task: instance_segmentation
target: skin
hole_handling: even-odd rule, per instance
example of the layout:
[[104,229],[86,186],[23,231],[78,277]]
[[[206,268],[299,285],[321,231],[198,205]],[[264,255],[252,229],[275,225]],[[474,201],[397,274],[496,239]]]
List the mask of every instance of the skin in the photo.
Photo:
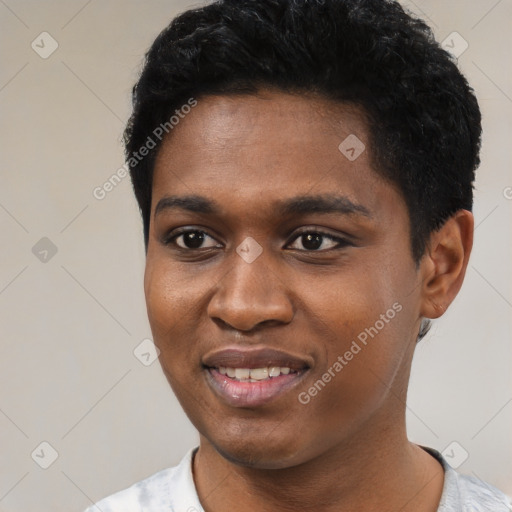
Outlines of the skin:
[[[428,248],[418,266],[411,256],[409,216],[401,193],[375,171],[365,118],[359,109],[314,96],[296,96],[266,89],[255,95],[203,97],[164,141],[156,159],[152,193],[152,211],[145,278],[147,308],[154,339],[161,352],[160,363],[183,408],[200,433],[200,446],[192,467],[200,501],[207,512],[217,512],[241,505],[254,510],[393,511],[437,511],[444,479],[441,465],[422,449],[408,441],[405,426],[405,402],[411,364],[421,319],[440,317],[460,290],[472,245],[473,216],[461,209],[430,237]],[[224,403],[209,386],[200,360],[207,352],[227,346],[270,346],[309,358],[312,364],[300,385],[259,408],[237,408]],[[276,205],[294,196],[336,193],[367,209],[368,215],[317,212],[280,217]],[[307,390],[348,350],[358,334],[374,324],[396,302],[403,308],[308,404],[299,403],[298,394]],[[219,204],[220,213],[214,215],[178,209],[164,209],[155,216],[155,206],[165,196],[200,195]],[[355,161],[348,160],[337,147],[349,134],[355,134],[367,147]],[[189,249],[185,237],[171,238],[177,227],[203,231],[206,235],[200,249]],[[337,242],[324,236],[319,248],[311,249],[297,231],[323,232],[349,241],[337,249]],[[263,248],[260,257],[248,264],[235,250],[249,236]]]

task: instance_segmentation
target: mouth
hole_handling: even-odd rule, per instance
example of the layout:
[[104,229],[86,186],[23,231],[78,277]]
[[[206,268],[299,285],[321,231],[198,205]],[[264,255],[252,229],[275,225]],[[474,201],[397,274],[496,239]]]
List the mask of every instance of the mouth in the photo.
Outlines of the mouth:
[[207,381],[214,392],[222,401],[233,407],[252,408],[260,407],[282,396],[300,383],[312,365],[310,358],[296,356],[292,354],[266,348],[246,349],[233,348],[209,353],[203,359],[203,367],[206,373]]
[[215,368],[219,373],[239,382],[259,382],[264,381],[284,375],[287,375],[297,373],[297,370],[293,370],[289,367],[269,366],[270,367],[254,368],[245,368],[223,367]]

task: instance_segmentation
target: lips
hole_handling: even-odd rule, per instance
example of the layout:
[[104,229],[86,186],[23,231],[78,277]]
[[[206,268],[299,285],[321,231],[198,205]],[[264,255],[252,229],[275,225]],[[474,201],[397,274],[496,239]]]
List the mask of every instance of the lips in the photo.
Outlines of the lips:
[[249,349],[231,348],[227,348],[207,353],[203,358],[203,365],[209,368],[218,368],[222,367],[231,368],[244,368],[253,369],[267,367],[283,367],[298,371],[312,367],[312,362],[310,358],[297,356],[287,352],[269,348],[253,348]]
[[302,357],[291,353],[269,348],[259,348],[241,349],[237,347],[213,351],[206,354],[203,358],[203,366],[206,372],[206,379],[209,385],[217,396],[228,405],[234,407],[253,408],[262,406],[280,397],[298,385],[313,363],[310,357]]

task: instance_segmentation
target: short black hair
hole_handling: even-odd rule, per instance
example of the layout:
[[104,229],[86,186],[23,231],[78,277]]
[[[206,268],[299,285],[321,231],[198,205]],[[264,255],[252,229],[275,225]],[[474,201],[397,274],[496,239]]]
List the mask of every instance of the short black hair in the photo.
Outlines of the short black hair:
[[[412,255],[417,264],[425,251],[429,235],[460,209],[472,210],[474,173],[480,162],[481,116],[476,97],[458,68],[455,59],[436,42],[430,29],[423,21],[404,11],[398,2],[389,0],[220,0],[186,11],[177,17],[160,33],[147,53],[141,75],[133,90],[133,112],[125,131],[125,148],[134,190],[142,215],[146,250],[149,236],[153,167],[161,140],[153,135],[156,127],[169,125],[170,116],[193,98],[198,99],[207,95],[257,94],[261,89],[270,88],[293,94],[315,93],[332,100],[361,107],[369,123],[369,154],[375,171],[397,186],[405,200],[410,218]],[[132,155],[147,143],[152,138],[153,150],[143,159],[135,161]]]

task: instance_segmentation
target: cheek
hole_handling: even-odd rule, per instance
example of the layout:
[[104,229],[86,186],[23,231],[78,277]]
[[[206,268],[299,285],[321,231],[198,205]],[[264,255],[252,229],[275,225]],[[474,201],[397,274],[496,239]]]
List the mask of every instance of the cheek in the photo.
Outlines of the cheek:
[[161,362],[167,366],[175,362],[191,360],[194,355],[194,345],[191,341],[193,334],[187,336],[189,330],[193,325],[197,325],[198,305],[198,297],[200,292],[192,287],[193,281],[186,280],[186,276],[164,260],[156,258],[147,259],[144,281],[145,296],[148,316],[155,343],[161,352]]
[[[317,338],[325,347],[325,357],[315,373],[314,380],[307,383],[308,387],[304,390],[311,398],[309,405],[319,413],[311,416],[312,420],[319,417],[329,425],[346,424],[366,418],[374,412],[397,383],[401,386],[407,351],[410,346],[414,312],[405,300],[402,288],[404,283],[395,277],[390,279],[386,269],[365,268],[361,266],[357,271],[345,273],[323,285],[315,293],[309,292],[306,301],[309,317],[314,319],[319,329]],[[324,376],[329,381],[325,386],[317,385],[321,392],[314,389],[315,383]]]
[[380,268],[376,265],[365,265],[359,262],[331,276],[316,277],[309,279],[301,276],[302,306],[307,309],[307,316],[313,319],[330,331],[332,335],[340,341],[340,346],[336,350],[343,350],[346,342],[357,338],[360,334],[363,339],[368,328],[373,332],[376,322],[378,331],[389,331],[397,315],[395,303],[400,302],[401,292],[401,285],[397,283],[395,278],[389,276],[388,269]]

